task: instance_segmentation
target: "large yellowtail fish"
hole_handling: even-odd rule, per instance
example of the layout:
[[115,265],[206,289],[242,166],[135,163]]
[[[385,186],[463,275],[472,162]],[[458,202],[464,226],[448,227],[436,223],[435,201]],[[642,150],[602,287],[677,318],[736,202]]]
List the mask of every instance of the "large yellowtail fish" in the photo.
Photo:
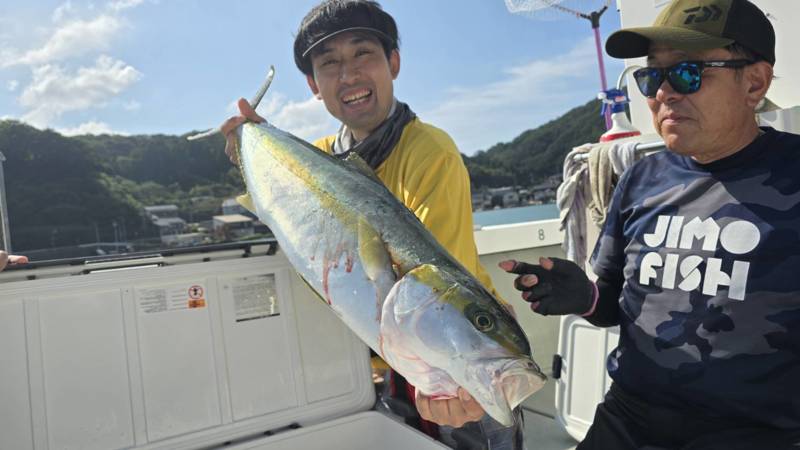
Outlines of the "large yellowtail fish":
[[239,200],[253,211],[273,232],[281,248],[298,273],[345,324],[392,367],[426,395],[437,397],[454,397],[459,386],[465,388],[495,420],[505,425],[512,424],[512,409],[544,385],[546,378],[532,359],[530,346],[523,331],[510,313],[460,264],[432,236],[413,213],[398,201],[362,160],[341,160],[288,133],[268,124],[246,123],[237,130],[240,140],[239,163],[249,193]]

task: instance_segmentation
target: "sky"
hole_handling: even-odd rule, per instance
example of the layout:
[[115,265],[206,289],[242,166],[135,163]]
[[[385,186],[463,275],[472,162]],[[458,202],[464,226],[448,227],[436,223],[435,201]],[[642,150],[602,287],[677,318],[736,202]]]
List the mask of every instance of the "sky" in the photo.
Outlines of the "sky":
[[[240,97],[251,98],[272,64],[276,69],[275,79],[258,110],[268,121],[309,141],[335,132],[339,124],[310,93],[305,78],[293,64],[292,44],[299,21],[318,0],[0,0],[0,119],[17,119],[41,129],[49,128],[66,135],[111,133],[116,134],[180,134],[214,127],[236,112],[235,101]],[[382,0],[381,5],[397,20],[400,36],[401,71],[395,83],[395,97],[409,104],[421,119],[448,131],[462,152],[469,155],[513,138],[595,98],[601,87],[594,41],[589,21],[552,10],[531,15],[510,13],[504,0]],[[600,29],[603,39],[621,26],[614,2],[602,17]],[[604,0],[565,0],[562,5],[588,12],[602,7]],[[624,66],[621,61],[604,57],[608,82],[613,85]]]

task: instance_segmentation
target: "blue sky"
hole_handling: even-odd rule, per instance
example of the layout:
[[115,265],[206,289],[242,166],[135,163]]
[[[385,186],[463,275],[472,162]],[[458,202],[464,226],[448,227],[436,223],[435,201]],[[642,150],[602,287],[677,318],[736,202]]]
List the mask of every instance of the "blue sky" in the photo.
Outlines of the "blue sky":
[[[276,77],[259,110],[269,121],[308,140],[336,131],[337,124],[311,95],[305,81],[293,63],[291,48],[297,25],[316,0],[241,0],[219,1],[179,0],[4,0],[0,6],[0,118],[21,120],[41,128],[51,128],[68,135],[87,133],[152,134],[178,134],[214,126],[233,113],[236,98],[252,96],[271,64],[276,66]],[[524,130],[536,127],[595,97],[600,84],[590,22],[555,12],[532,17],[510,13],[503,0],[383,0],[381,5],[397,19],[401,40],[401,71],[396,84],[396,97],[408,103],[421,118],[448,131],[465,154],[511,140]],[[619,16],[613,5],[601,22],[602,37],[619,28]],[[589,11],[602,5],[603,0],[567,0],[562,4]],[[623,66],[621,61],[605,58],[609,83],[614,83]]]

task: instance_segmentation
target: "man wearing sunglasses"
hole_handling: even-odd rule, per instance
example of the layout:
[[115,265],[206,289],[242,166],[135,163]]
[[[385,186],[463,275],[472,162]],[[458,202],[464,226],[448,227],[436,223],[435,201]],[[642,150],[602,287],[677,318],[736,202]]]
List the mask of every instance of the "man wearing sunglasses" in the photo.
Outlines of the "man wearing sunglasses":
[[754,112],[770,88],[775,62],[775,33],[767,16],[748,0],[674,0],[665,6],[652,27],[623,29],[610,36],[605,47],[611,56],[622,58],[647,57],[647,67],[635,72],[636,85],[647,100],[655,128],[669,150],[642,159],[622,176],[615,191],[606,222],[590,261],[598,279],[593,284],[576,264],[565,260],[541,258],[538,265],[506,260],[500,267],[519,275],[514,284],[535,311],[544,314],[580,314],[596,326],[620,326],[619,346],[608,356],[607,369],[614,383],[597,409],[592,427],[578,449],[796,449],[800,444],[800,175],[800,136],[758,127]]

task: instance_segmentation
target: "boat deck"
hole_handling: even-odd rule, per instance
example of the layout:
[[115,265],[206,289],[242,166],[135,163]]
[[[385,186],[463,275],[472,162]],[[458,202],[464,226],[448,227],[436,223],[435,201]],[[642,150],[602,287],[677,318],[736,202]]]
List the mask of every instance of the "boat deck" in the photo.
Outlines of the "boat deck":
[[524,433],[526,446],[527,450],[573,450],[577,443],[557,422],[554,418],[533,411],[526,408],[524,416],[525,420]]

